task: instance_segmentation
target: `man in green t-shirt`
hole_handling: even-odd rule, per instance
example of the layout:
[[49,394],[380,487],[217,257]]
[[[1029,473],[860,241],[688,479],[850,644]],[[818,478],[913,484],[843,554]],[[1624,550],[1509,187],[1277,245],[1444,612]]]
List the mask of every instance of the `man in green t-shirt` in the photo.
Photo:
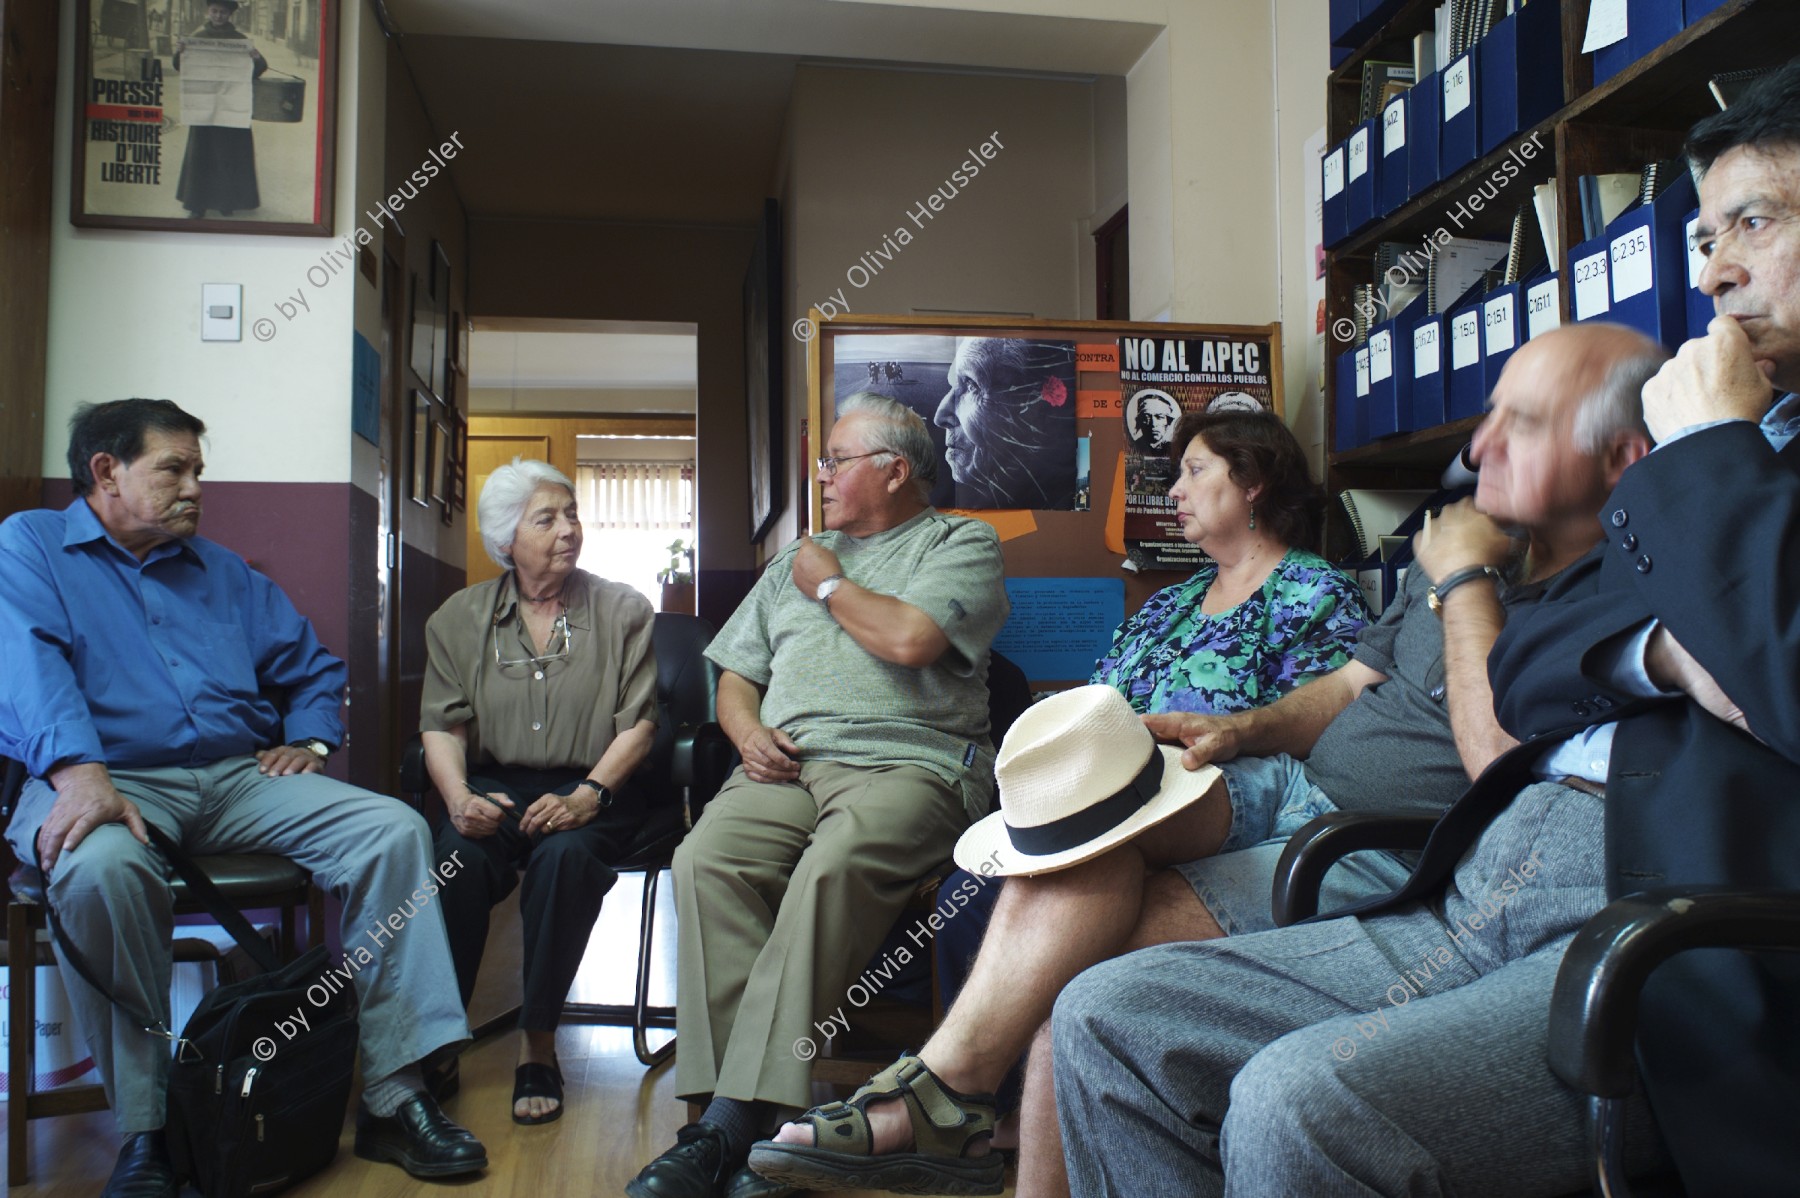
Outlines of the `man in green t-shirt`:
[[936,476],[936,453],[921,417],[889,398],[863,393],[843,401],[818,468],[826,532],[783,549],[707,651],[720,668],[718,719],[744,760],[675,855],[673,871],[680,924],[677,1091],[685,1099],[711,1098],[705,1114],[626,1188],[632,1198],[760,1198],[790,1193],[743,1168],[751,1142],[773,1129],[781,1110],[807,1107],[818,1013],[855,1009],[861,991],[882,981],[859,978],[921,877],[948,860],[959,834],[990,807],[993,775],[985,693],[989,646],[1008,614],[998,536],[985,522],[939,514],[926,500]]

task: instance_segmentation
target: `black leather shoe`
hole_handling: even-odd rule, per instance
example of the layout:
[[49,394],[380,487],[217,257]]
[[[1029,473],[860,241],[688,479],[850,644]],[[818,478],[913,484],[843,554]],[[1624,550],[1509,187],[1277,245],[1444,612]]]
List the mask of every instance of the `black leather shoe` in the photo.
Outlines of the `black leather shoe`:
[[125,1139],[112,1174],[100,1198],[177,1198],[179,1187],[168,1152],[165,1134],[161,1129],[133,1134]]
[[359,1104],[356,1120],[355,1155],[372,1161],[397,1163],[414,1177],[429,1178],[452,1176],[486,1169],[488,1162],[484,1147],[470,1132],[451,1121],[429,1095],[421,1092],[412,1094],[389,1118],[375,1117],[364,1102]]
[[787,1198],[800,1192],[796,1187],[769,1180],[754,1172],[747,1165],[739,1169],[730,1179],[725,1192],[725,1198]]
[[648,1164],[626,1187],[627,1198],[723,1198],[727,1179],[744,1166],[744,1158],[731,1156],[725,1134],[712,1124],[701,1122],[687,1125],[679,1130],[676,1145]]

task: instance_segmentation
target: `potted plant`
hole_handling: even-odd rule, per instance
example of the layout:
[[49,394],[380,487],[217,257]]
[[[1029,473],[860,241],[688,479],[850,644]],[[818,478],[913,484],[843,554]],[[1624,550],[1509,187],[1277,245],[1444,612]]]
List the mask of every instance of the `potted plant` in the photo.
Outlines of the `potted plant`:
[[661,611],[695,614],[696,604],[693,565],[695,547],[679,537],[668,547],[671,557],[669,564],[656,574],[661,586]]

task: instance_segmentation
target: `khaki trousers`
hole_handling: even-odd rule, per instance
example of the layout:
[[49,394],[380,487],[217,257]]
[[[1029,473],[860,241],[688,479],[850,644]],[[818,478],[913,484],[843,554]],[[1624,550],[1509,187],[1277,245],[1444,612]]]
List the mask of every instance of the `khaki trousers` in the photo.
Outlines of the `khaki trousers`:
[[673,871],[679,924],[677,1093],[685,1099],[714,1095],[799,1109],[810,1105],[811,1051],[820,1037],[812,1023],[842,1006],[851,1011],[846,995],[898,917],[921,878],[948,861],[956,840],[969,823],[958,788],[920,766],[857,767],[831,762],[804,763],[797,783],[753,783],[739,768],[674,855]]

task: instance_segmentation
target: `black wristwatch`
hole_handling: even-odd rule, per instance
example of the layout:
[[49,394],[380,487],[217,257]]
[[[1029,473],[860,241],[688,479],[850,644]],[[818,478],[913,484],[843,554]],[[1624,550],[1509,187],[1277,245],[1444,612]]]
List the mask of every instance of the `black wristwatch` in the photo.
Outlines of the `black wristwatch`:
[[609,788],[594,781],[590,778],[583,778],[575,785],[585,786],[593,790],[597,798],[599,808],[604,809],[610,807],[614,798],[613,792]]
[[1442,619],[1442,607],[1444,598],[1457,587],[1472,580],[1483,577],[1489,577],[1498,585],[1504,580],[1500,570],[1490,565],[1482,565],[1469,567],[1453,572],[1427,590],[1428,607]]
[[307,750],[313,753],[322,761],[328,758],[333,749],[331,745],[316,737],[302,739],[289,742],[289,746]]

